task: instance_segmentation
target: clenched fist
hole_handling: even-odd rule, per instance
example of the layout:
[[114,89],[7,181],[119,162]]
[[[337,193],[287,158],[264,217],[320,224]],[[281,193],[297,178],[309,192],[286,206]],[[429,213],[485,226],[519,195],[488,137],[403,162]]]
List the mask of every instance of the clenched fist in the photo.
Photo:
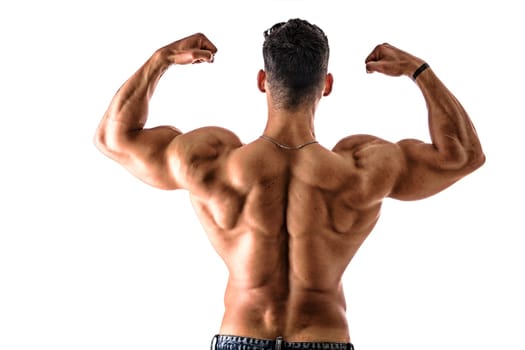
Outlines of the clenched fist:
[[168,60],[170,64],[178,64],[180,65],[206,62],[213,63],[214,56],[217,51],[217,49],[213,43],[202,33],[197,33],[174,42],[164,47],[159,50]]
[[419,58],[397,48],[387,43],[385,43],[375,47],[365,60],[367,73],[379,72],[391,76],[397,76],[404,75],[411,76],[425,61]]

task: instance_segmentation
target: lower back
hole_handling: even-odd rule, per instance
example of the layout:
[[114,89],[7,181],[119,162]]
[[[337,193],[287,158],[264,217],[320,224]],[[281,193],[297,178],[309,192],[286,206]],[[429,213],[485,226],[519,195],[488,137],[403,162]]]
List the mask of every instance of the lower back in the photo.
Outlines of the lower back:
[[341,286],[331,291],[313,291],[303,290],[292,285],[288,287],[288,293],[283,293],[280,287],[265,286],[254,289],[246,289],[229,284],[225,296],[225,311],[220,331],[221,334],[243,336],[264,339],[274,339],[281,335],[286,341],[345,342],[350,342],[343,292]]

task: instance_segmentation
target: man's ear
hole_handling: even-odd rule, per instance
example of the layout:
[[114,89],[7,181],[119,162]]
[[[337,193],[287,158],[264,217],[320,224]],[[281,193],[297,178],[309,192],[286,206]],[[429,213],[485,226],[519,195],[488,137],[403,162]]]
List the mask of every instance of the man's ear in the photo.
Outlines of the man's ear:
[[266,75],[265,71],[261,69],[258,73],[257,76],[257,85],[259,90],[264,93],[266,92],[266,88],[265,84],[266,80]]
[[330,73],[329,72],[326,76],[325,81],[325,86],[323,92],[323,96],[328,96],[332,92],[333,82],[333,75]]

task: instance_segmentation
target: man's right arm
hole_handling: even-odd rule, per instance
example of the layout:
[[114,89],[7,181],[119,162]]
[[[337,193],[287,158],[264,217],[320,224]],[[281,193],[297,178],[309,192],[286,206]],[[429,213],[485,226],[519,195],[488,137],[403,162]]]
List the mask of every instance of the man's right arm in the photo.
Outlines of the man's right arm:
[[[404,200],[415,200],[427,197],[439,192],[480,167],[486,160],[478,137],[474,127],[467,113],[455,97],[438,78],[431,69],[427,67],[415,80],[425,99],[428,111],[429,129],[432,143],[425,143],[421,141],[411,139],[403,140],[397,143],[402,155],[402,165],[396,182],[388,197]],[[368,72],[376,71],[393,76],[406,75],[412,77],[413,73],[425,62],[418,58],[387,44],[383,44],[376,47],[366,60],[366,67]]]

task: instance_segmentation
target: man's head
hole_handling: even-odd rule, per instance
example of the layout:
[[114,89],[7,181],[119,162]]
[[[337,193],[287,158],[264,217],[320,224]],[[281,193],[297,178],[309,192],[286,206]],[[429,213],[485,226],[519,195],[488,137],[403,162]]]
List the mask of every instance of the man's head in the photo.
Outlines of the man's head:
[[[329,55],[329,46],[327,37],[319,27],[301,19],[291,19],[287,22],[278,23],[264,32],[263,57],[266,83],[271,92],[274,107],[293,110],[304,103],[316,99],[324,90],[327,76]],[[329,91],[323,92],[326,96]]]

